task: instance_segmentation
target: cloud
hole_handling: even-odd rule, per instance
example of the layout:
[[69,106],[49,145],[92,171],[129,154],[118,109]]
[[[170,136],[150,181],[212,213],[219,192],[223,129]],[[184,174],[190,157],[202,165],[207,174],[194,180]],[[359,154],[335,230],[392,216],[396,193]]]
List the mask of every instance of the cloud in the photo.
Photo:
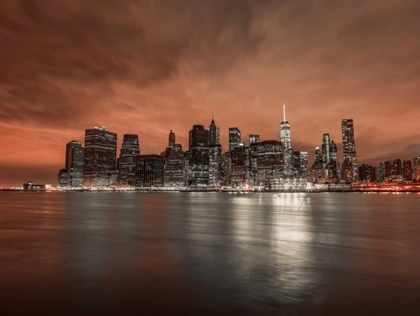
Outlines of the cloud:
[[49,0],[35,1],[0,1],[0,136],[0,148],[7,148],[7,152],[0,155],[0,165],[25,164],[28,158],[21,152],[29,152],[36,157],[29,165],[62,165],[64,144],[73,139],[83,140],[84,129],[96,125],[104,125],[118,133],[120,141],[124,133],[138,133],[143,153],[160,153],[166,145],[168,130],[173,129],[186,149],[189,129],[195,124],[209,124],[212,111],[221,130],[223,146],[227,149],[227,131],[229,126],[238,126],[244,134],[259,133],[263,139],[276,139],[281,118],[281,104],[288,104],[288,118],[292,125],[292,141],[296,150],[307,150],[312,157],[314,147],[320,145],[323,133],[328,133],[338,142],[341,138],[341,118],[354,118],[359,161],[380,161],[382,155],[413,155],[415,150],[405,148],[415,142],[419,114],[420,85],[420,24],[417,19],[420,9],[418,1],[265,1],[175,1]]

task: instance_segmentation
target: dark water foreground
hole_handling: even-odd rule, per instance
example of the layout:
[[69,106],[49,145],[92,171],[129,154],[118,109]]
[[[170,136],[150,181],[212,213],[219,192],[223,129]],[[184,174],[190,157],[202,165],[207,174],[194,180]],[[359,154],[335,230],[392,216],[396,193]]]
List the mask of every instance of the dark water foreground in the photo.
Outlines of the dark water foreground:
[[314,194],[281,194],[165,193],[32,193],[0,192],[0,315],[308,315],[420,315],[420,195]]

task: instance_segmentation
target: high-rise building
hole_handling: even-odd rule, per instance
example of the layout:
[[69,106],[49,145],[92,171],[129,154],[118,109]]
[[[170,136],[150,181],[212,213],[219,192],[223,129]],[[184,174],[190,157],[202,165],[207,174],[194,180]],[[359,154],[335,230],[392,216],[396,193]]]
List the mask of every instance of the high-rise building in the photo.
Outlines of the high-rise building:
[[108,131],[106,127],[95,127],[90,129],[86,129],[85,134],[84,168],[83,175],[83,184],[87,186],[101,186],[115,184],[117,181],[116,158],[117,144],[117,134],[112,132]]
[[214,186],[219,186],[222,181],[222,147],[220,143],[220,128],[216,126],[214,118],[212,118],[209,128],[209,185]]
[[58,175],[58,184],[57,186],[61,188],[64,188],[69,186],[68,183],[68,170],[65,168],[61,169],[60,168]]
[[296,178],[303,179],[307,179],[309,175],[308,164],[308,152],[298,151],[294,151],[293,154],[293,177]]
[[[81,143],[74,140],[66,144],[65,168],[60,170],[59,175],[59,187],[81,187],[83,182],[84,155],[84,149]],[[65,175],[64,173],[68,173]]]
[[164,187],[164,158],[159,155],[152,154],[150,155],[138,155],[136,158],[136,187]]
[[164,176],[164,183],[165,187],[181,187],[185,186],[185,165],[184,152],[181,144],[175,144],[171,147],[167,146],[164,156],[165,161]]
[[402,166],[403,179],[407,181],[412,181],[413,179],[413,172],[412,161],[410,160],[404,160]]
[[119,184],[126,184],[131,186],[135,186],[136,168],[136,158],[140,153],[138,135],[132,134],[124,134],[122,145],[118,162],[118,180]]
[[413,159],[413,179],[419,181],[420,181],[420,156],[419,156]]
[[220,185],[223,180],[223,174],[222,151],[222,146],[219,144],[209,145],[209,185],[214,186],[220,186]]
[[246,146],[240,146],[235,148],[230,151],[230,178],[229,182],[231,186],[244,186],[250,184],[250,148]]
[[325,177],[327,178],[331,175],[329,174],[330,154],[330,137],[328,133],[324,133],[323,135],[322,150],[322,161],[324,172]]
[[283,143],[273,140],[271,141],[263,141],[259,143],[255,143],[250,145],[251,155],[251,182],[255,182],[255,185],[262,186],[270,190],[282,190],[284,187],[283,176],[284,168]]
[[229,151],[233,150],[234,148],[238,147],[241,142],[241,134],[240,130],[236,127],[233,127],[229,128]]
[[329,156],[330,160],[329,165],[329,175],[330,179],[338,181],[340,180],[340,171],[337,154],[337,146],[332,138],[331,141],[329,148]]
[[310,181],[315,183],[320,181],[325,178],[323,166],[322,161],[322,157],[321,152],[319,147],[315,147],[314,154],[314,161],[311,167],[309,177]]
[[383,163],[380,163],[378,167],[377,168],[377,181],[382,182],[385,180],[385,167]]
[[371,182],[376,181],[376,168],[371,165],[367,164],[362,164],[359,168],[359,179],[360,181],[364,181]]
[[343,177],[345,181],[350,182],[358,182],[358,170],[356,149],[354,133],[354,126],[353,119],[342,119],[342,132],[343,154]]
[[203,125],[194,125],[192,130],[190,130],[189,135],[189,141],[188,164],[188,185],[209,185],[209,130],[204,129]]
[[168,147],[173,147],[175,145],[176,141],[175,133],[170,130],[168,143]]
[[249,137],[249,144],[258,143],[260,142],[260,135],[254,134],[250,134]]
[[212,119],[209,128],[209,145],[219,145],[220,143],[220,128],[216,126],[214,119]]
[[385,179],[389,181],[401,181],[403,178],[403,174],[402,161],[399,159],[393,159],[395,160],[387,161],[385,163]]
[[284,161],[284,177],[288,178],[292,176],[292,172],[293,154],[291,143],[291,131],[289,122],[286,119],[286,107],[287,106],[283,105],[283,120],[280,124],[280,141],[281,141],[283,145]]

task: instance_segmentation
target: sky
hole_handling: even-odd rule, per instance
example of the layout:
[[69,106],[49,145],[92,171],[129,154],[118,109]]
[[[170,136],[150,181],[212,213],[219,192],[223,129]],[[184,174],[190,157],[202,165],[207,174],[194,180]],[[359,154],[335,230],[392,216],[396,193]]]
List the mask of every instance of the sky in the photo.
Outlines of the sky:
[[185,150],[188,145],[188,132],[195,123],[209,127],[213,112],[216,124],[221,127],[221,141],[225,150],[228,146],[228,127],[239,127],[245,140],[250,133],[260,134],[262,140],[279,139],[279,124],[282,120],[282,105],[287,104],[287,119],[290,125],[293,150],[308,151],[312,162],[314,147],[321,145],[323,133],[329,133],[341,149],[341,119],[354,118],[358,163],[378,163],[392,158],[411,159],[420,155],[420,0],[326,1],[282,0],[272,1],[203,1],[73,0],[0,0],[0,186],[17,186],[28,180],[56,184],[58,170],[64,167],[65,144],[72,140],[84,141],[84,130],[94,126],[105,126],[111,131],[118,133],[119,147],[124,133],[139,134],[141,153],[161,153],[167,145],[169,131],[173,130]]

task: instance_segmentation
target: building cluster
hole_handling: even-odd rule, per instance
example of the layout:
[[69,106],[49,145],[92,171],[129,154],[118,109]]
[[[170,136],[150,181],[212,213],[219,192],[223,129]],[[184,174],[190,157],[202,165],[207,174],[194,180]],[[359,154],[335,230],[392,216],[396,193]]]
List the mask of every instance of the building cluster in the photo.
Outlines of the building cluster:
[[171,188],[192,187],[256,187],[272,190],[285,190],[289,188],[304,189],[308,182],[317,183],[349,183],[353,182],[398,179],[412,179],[419,178],[420,171],[419,162],[420,156],[411,162],[398,160],[385,162],[377,168],[367,165],[358,167],[355,142],[353,119],[342,119],[343,163],[339,163],[337,155],[337,146],[327,133],[322,136],[322,147],[315,147],[315,159],[310,169],[308,165],[308,152],[293,150],[291,140],[291,129],[286,117],[286,110],[283,106],[283,119],[279,127],[279,140],[261,140],[259,135],[252,133],[246,141],[242,138],[241,131],[236,127],[229,128],[229,149],[224,153],[220,141],[220,129],[212,118],[208,129],[201,125],[194,125],[190,131],[188,149],[184,150],[181,144],[176,143],[176,134],[170,130],[166,149],[160,154],[141,155],[138,135],[125,133],[117,159],[117,134],[103,127],[86,128],[84,148],[81,142],[71,140],[66,147],[65,166],[58,173],[58,186],[70,188],[110,186],[114,185],[136,187],[167,187]]
[[368,182],[392,182],[401,183],[420,182],[420,155],[410,160],[403,160],[399,159],[389,160],[379,164],[380,165],[376,167],[369,164],[362,164],[359,168],[360,180]]

